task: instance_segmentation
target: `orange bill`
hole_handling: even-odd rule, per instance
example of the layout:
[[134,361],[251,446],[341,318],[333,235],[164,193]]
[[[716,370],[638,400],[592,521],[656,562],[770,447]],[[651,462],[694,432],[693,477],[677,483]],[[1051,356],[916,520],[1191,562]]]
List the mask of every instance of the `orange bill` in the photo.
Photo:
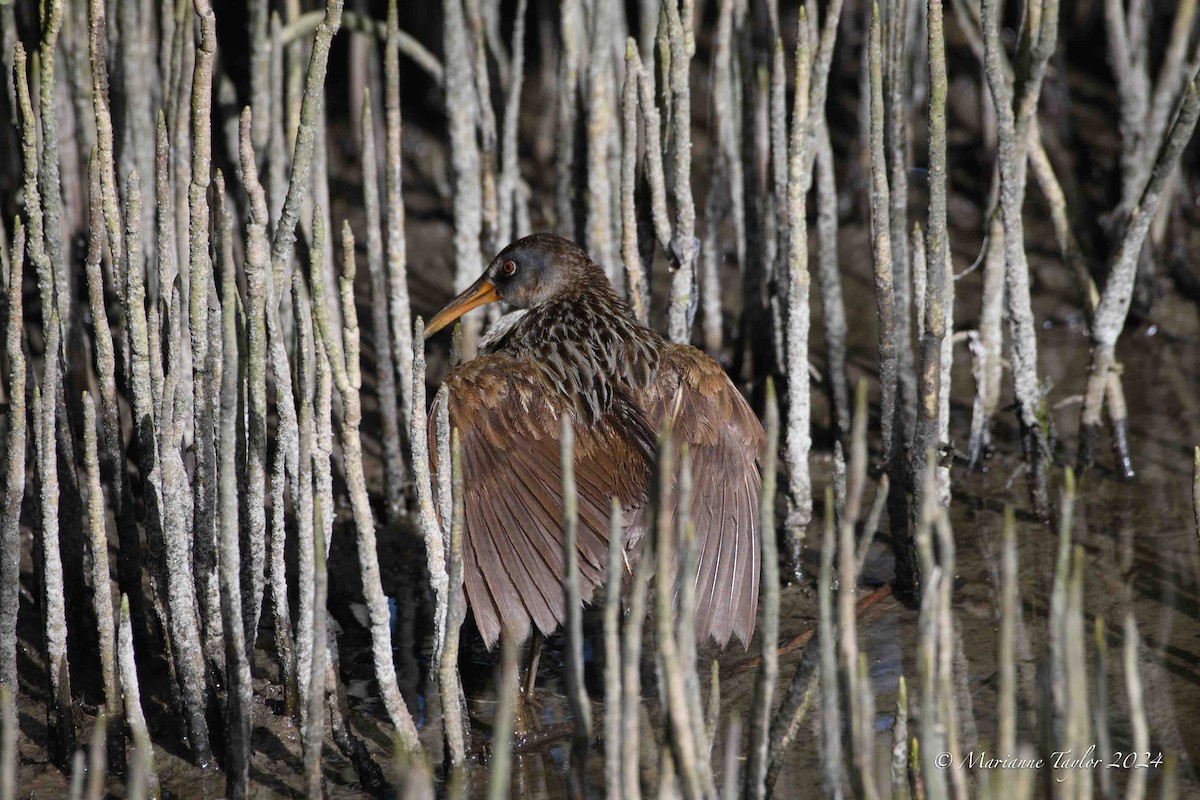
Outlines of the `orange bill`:
[[425,330],[424,335],[426,339],[452,323],[466,313],[480,306],[496,301],[500,299],[494,283],[482,276],[478,281],[451,301],[448,305],[434,316]]

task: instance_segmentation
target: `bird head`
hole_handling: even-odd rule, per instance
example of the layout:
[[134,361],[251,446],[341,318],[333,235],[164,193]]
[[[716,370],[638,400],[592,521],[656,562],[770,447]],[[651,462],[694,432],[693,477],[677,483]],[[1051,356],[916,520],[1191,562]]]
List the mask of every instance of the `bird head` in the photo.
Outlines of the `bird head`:
[[533,308],[561,295],[591,270],[597,270],[582,249],[568,240],[551,234],[539,233],[521,239],[504,248],[492,261],[478,280],[456,297],[432,318],[425,330],[426,338],[449,325],[469,311],[486,304],[501,300],[518,309]]

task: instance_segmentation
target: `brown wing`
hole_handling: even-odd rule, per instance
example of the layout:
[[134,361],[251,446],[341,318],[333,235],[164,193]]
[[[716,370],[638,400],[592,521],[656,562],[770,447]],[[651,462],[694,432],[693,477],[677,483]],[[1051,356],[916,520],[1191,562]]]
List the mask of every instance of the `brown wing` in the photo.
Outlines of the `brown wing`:
[[763,451],[765,435],[760,422],[721,367],[704,353],[687,345],[670,345],[664,348],[658,375],[646,398],[647,417],[656,428],[671,427],[676,452],[685,442],[689,446],[694,492],[691,512],[699,550],[696,579],[698,641],[710,637],[723,647],[734,633],[745,647],[752,637],[756,619],[760,562],[760,539],[758,509],[760,478],[756,461]]
[[[570,399],[553,392],[538,377],[538,366],[505,354],[490,354],[475,359],[453,370],[441,391],[449,393],[449,417],[460,436],[465,491],[463,557],[466,594],[487,647],[493,646],[505,625],[525,639],[532,623],[549,636],[565,617],[564,562],[561,535],[562,497],[560,455],[561,414],[572,414]],[[578,504],[578,556],[583,597],[588,600],[605,577],[611,498],[616,495],[623,507],[625,520],[632,519],[642,504],[654,449],[652,431],[632,401],[618,395],[596,424],[575,430],[575,474]]]

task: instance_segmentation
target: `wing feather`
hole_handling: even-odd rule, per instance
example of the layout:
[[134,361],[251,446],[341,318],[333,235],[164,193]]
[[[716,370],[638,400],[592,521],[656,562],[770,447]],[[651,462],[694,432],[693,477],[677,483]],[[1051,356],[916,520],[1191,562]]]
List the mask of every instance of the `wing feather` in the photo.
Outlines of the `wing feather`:
[[761,539],[758,527],[758,500],[760,481],[757,463],[766,440],[760,421],[718,364],[702,352],[686,345],[670,345],[664,349],[657,379],[648,390],[645,406],[650,423],[657,427],[670,426],[676,448],[688,444],[693,478],[692,514],[700,556],[696,574],[697,638],[710,638],[723,647],[733,634],[747,647],[753,634],[757,609]]
[[[565,618],[564,573],[561,532],[562,499],[560,445],[561,417],[574,414],[573,401],[540,381],[537,366],[506,353],[490,353],[457,367],[445,381],[451,426],[459,430],[465,487],[464,552],[465,591],[486,646],[493,647],[505,625],[525,639],[534,623],[544,634],[551,634]],[[643,503],[653,452],[653,430],[632,401],[619,393],[593,425],[575,425],[575,472],[578,507],[578,557],[583,597],[588,601],[605,576],[611,496],[619,498],[625,519],[633,519]]]

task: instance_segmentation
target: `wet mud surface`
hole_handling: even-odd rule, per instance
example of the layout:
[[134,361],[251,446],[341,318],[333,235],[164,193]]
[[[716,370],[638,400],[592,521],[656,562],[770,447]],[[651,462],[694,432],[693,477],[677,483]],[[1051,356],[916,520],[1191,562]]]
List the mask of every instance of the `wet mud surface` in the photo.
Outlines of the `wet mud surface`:
[[[1127,330],[1121,342],[1136,478],[1119,478],[1107,451],[1079,482],[1073,537],[1085,550],[1085,613],[1089,627],[1103,617],[1108,648],[1111,749],[1128,753],[1132,744],[1121,656],[1123,614],[1132,608],[1144,643],[1138,654],[1153,751],[1176,754],[1180,797],[1200,793],[1196,772],[1200,748],[1200,544],[1191,505],[1192,446],[1200,440],[1200,330],[1196,307],[1167,295],[1152,321]],[[995,738],[1000,535],[1005,504],[1017,508],[1021,617],[1017,632],[1018,737],[1033,742],[1037,734],[1034,688],[1046,661],[1046,629],[1056,541],[1055,531],[1028,515],[1028,496],[1013,416],[1001,410],[993,430],[994,451],[977,471],[956,458],[952,471],[956,566],[955,614],[960,726],[964,751],[985,751]],[[1042,373],[1047,379],[1056,445],[1055,486],[1062,486],[1062,467],[1073,464],[1079,405],[1074,396],[1084,384],[1088,338],[1073,284],[1049,247],[1046,256],[1031,258]],[[414,530],[394,526],[379,531],[383,587],[394,603],[394,654],[400,683],[431,753],[441,752],[436,695],[430,697],[431,607],[423,570],[423,546]],[[330,556],[330,611],[339,628],[340,665],[351,723],[389,780],[399,777],[388,725],[375,690],[349,510],[342,508]],[[537,696],[514,766],[514,797],[559,797],[564,793],[570,722],[563,686],[562,642],[555,636],[542,653]],[[283,694],[270,644],[269,615],[265,610],[255,664],[254,751],[251,774],[258,798],[302,797],[300,731],[283,713]],[[874,603],[860,618],[859,635],[874,685],[880,785],[885,785],[898,680],[916,678],[917,612],[888,595]],[[22,599],[21,796],[43,798],[66,796],[67,777],[47,762],[40,662],[30,556],[26,548]],[[216,769],[200,770],[187,761],[161,677],[163,663],[144,658],[141,670],[160,783],[171,798],[221,797],[225,779]],[[477,748],[468,778],[479,795],[486,784],[486,741],[495,704],[496,653],[487,653],[467,623],[462,667]],[[757,637],[747,653],[735,645],[723,653],[701,653],[719,664],[722,720],[746,715],[753,692]],[[873,309],[868,240],[862,227],[845,226],[840,243],[847,308]],[[815,786],[819,778],[818,716],[810,713],[779,778],[779,786]],[[784,587],[780,628],[783,644],[800,638],[815,626],[816,601],[810,584]],[[966,439],[974,386],[965,339],[956,343],[951,429],[960,448]],[[830,418],[823,386],[814,386],[814,486],[819,492],[832,481]],[[874,314],[851,313],[850,380],[875,374]],[[368,796],[351,765],[329,741],[325,761],[329,797]],[[883,520],[858,591],[864,595],[892,580],[893,563]],[[964,332],[976,324],[980,275],[978,270],[957,281],[955,329]],[[586,654],[598,731],[603,724],[600,620],[592,618]],[[444,281],[432,265],[419,273],[434,278],[414,287],[415,312],[428,314],[449,292],[448,261]],[[430,242],[416,252],[446,252],[447,225],[416,213],[410,240]],[[647,701],[642,766],[648,776],[657,771],[657,706]],[[969,266],[979,244],[968,230],[952,230],[957,273]],[[71,660],[85,697],[100,695],[83,657]],[[816,572],[820,502],[805,556],[810,575]],[[798,647],[781,658],[781,692],[804,652]],[[380,481],[378,443],[366,441],[369,477]],[[85,704],[76,709],[81,731],[89,729],[96,708]],[[653,695],[653,660],[643,660],[644,692]],[[597,742],[590,767],[598,786],[603,757]],[[814,353],[821,353],[819,308],[814,308]],[[444,370],[445,353],[433,352],[431,377]],[[1029,238],[1051,237],[1034,222]],[[373,416],[369,404],[363,430],[370,433]],[[717,736],[713,756],[722,752],[724,733]],[[1124,770],[1113,770],[1118,787],[1124,784]],[[123,787],[114,779],[108,789],[118,795]],[[704,692],[710,671],[700,668]],[[1159,777],[1150,769],[1150,792]]]
[[[1113,751],[1130,751],[1131,735],[1121,656],[1121,618],[1132,608],[1144,643],[1138,654],[1152,749],[1177,756],[1179,796],[1200,796],[1200,544],[1192,508],[1192,447],[1200,443],[1200,315],[1196,306],[1170,293],[1161,296],[1151,318],[1126,328],[1116,352],[1124,367],[1135,478],[1122,480],[1105,445],[1097,465],[1079,480],[1073,539],[1085,549],[1084,609],[1088,623],[1104,618],[1109,668],[1108,691]],[[953,461],[951,517],[956,545],[955,644],[962,678],[958,709],[964,750],[984,751],[995,739],[1000,537],[1005,505],[1016,507],[1022,623],[1018,626],[1018,738],[1036,740],[1035,686],[1046,660],[1046,627],[1057,539],[1054,531],[1028,514],[1029,504],[1007,370],[1003,398],[992,432],[994,449],[980,469],[971,470],[960,456]],[[1077,289],[1061,262],[1041,200],[1031,188],[1026,218],[1040,363],[1056,446],[1052,477],[1057,495],[1066,465],[1073,465],[1089,341]],[[351,723],[390,782],[402,774],[374,682],[350,511],[335,462],[339,517],[329,557],[330,612],[339,631],[340,666]],[[414,529],[399,524],[378,531],[383,588],[394,604],[393,645],[400,684],[430,753],[442,752],[436,693],[430,694],[431,601],[425,577],[423,545]],[[405,173],[410,280],[414,313],[429,317],[450,295],[453,271],[444,146],[431,134],[409,125],[405,134]],[[302,798],[304,784],[299,730],[286,714],[271,642],[270,613],[264,608],[254,666],[253,797]],[[45,686],[29,528],[22,565],[20,797],[66,797],[68,778],[45,753]],[[530,728],[514,762],[513,795],[526,799],[563,796],[569,732],[560,638],[554,637],[543,652]],[[882,593],[860,619],[859,635],[874,687],[880,785],[885,786],[898,679],[916,680],[917,611]],[[170,798],[222,797],[225,777],[215,768],[200,769],[188,761],[166,687],[165,660],[142,652],[139,670],[160,783]],[[870,246],[865,226],[845,219],[838,246],[849,322],[849,380],[866,377],[877,402],[876,336]],[[486,781],[486,741],[495,704],[498,654],[486,652],[469,623],[464,631],[462,670],[475,737],[475,757],[469,772],[473,795],[482,795]],[[982,269],[969,270],[979,251],[982,214],[976,201],[954,193],[949,210],[956,282],[955,331],[967,332],[977,325]],[[701,654],[719,666],[722,721],[747,714],[753,693],[757,636],[749,649]],[[816,787],[819,782],[819,716],[810,713],[779,778],[779,787]],[[825,385],[813,384],[813,485],[818,499],[833,479],[833,433]],[[975,386],[967,340],[955,341],[951,421],[954,444],[964,451]],[[71,641],[72,680],[86,699],[76,710],[78,730],[89,731],[101,691],[86,634]],[[794,642],[816,626],[816,599],[809,582],[782,589],[780,631],[782,642]],[[364,447],[373,502],[383,495],[369,336],[364,336]],[[328,740],[324,759],[328,797],[369,797],[350,763]],[[894,566],[883,520],[858,591],[864,595],[891,581]],[[584,617],[591,631],[585,652],[597,730],[603,725],[599,621]],[[361,226],[360,187],[356,176],[333,184],[334,216]],[[645,705],[642,770],[656,773],[658,708],[652,700]],[[824,361],[819,302],[814,296],[811,353],[819,369]],[[809,575],[815,575],[821,514],[819,500],[805,555]],[[333,152],[333,174],[359,175],[348,144]],[[447,354],[444,342],[430,352],[431,389],[445,373]],[[797,647],[780,659],[781,693],[804,653]],[[643,666],[643,693],[653,696],[652,637],[647,637]],[[533,219],[544,219],[552,193],[535,193]],[[593,795],[597,797],[602,758],[598,743],[592,752]],[[360,270],[360,316],[368,320],[366,270]],[[732,267],[723,275],[734,298],[740,293],[740,277]],[[1200,230],[1192,227],[1190,252],[1200,252]],[[696,164],[704,163],[704,140],[696,141]],[[724,724],[713,748],[717,760],[724,744]],[[700,668],[703,692],[708,692],[709,670]],[[108,791],[121,796],[124,787],[113,778]],[[1151,769],[1149,792],[1156,792],[1158,774]],[[26,521],[35,518],[27,498]],[[1113,771],[1119,787],[1126,775]]]

